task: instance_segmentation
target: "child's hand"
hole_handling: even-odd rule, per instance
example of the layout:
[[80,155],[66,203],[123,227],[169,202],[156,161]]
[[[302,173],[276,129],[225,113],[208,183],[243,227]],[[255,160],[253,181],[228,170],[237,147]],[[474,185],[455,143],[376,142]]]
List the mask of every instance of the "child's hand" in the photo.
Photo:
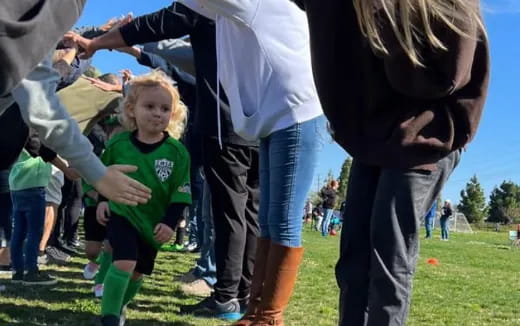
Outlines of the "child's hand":
[[162,223],[158,223],[160,224],[157,224],[154,230],[154,239],[161,244],[163,244],[167,242],[172,238],[173,234],[174,231],[167,225]]
[[96,218],[98,223],[104,226],[108,223],[109,219],[110,213],[108,202],[104,201],[98,204],[96,212]]

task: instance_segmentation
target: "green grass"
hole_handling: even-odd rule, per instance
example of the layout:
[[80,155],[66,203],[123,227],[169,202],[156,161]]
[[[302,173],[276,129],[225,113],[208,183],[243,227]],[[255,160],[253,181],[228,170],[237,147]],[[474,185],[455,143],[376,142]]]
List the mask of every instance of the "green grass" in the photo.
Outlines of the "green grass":
[[[520,250],[510,248],[506,233],[480,232],[476,234],[453,234],[449,242],[438,241],[438,235],[432,240],[424,240],[421,244],[421,254],[415,279],[411,310],[408,325],[415,326],[431,325],[440,326],[520,325]],[[7,287],[6,291],[0,293],[0,325],[93,325],[99,310],[99,302],[93,299],[92,283],[82,279],[82,269],[86,261],[82,258],[75,258],[70,266],[47,268],[60,279],[59,285],[50,289],[37,289],[10,285],[6,279],[0,279]],[[299,279],[286,316],[286,326],[331,326],[337,324],[337,300],[338,292],[334,275],[334,268],[338,255],[339,237],[322,238],[317,232],[305,231],[304,238],[306,252]],[[173,277],[181,274],[193,266],[196,255],[161,253],[158,258],[154,275],[146,281],[144,288],[130,307],[128,315],[131,326],[158,325],[188,326],[192,325],[213,326],[226,324],[218,321],[178,315],[179,305],[196,303],[199,298],[186,296],[180,292],[178,283],[171,281]],[[440,266],[433,266],[426,263],[427,258],[438,258]]]

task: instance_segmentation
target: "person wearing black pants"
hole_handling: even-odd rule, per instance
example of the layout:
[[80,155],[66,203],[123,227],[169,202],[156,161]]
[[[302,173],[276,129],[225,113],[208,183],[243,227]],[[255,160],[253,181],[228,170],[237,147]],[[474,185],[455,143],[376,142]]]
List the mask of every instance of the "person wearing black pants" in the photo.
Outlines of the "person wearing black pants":
[[217,282],[214,286],[216,303],[224,303],[237,298],[238,303],[244,305],[248,299],[254,265],[254,260],[256,249],[256,240],[259,230],[258,218],[259,200],[259,157],[258,147],[237,145],[225,143],[221,149],[217,140],[208,138],[205,142],[204,164],[206,177],[212,194],[212,206],[215,228],[215,252],[217,271]]

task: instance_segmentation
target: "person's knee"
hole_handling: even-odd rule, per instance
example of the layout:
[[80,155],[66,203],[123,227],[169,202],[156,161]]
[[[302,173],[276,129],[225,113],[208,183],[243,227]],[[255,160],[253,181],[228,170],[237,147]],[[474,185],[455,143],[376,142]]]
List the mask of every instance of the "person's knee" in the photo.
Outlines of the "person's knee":
[[119,260],[113,262],[113,265],[120,270],[123,271],[130,273],[133,273],[136,265],[136,261],[126,260]]
[[142,279],[143,278],[143,274],[138,272],[134,271],[131,277],[132,281],[138,281]]

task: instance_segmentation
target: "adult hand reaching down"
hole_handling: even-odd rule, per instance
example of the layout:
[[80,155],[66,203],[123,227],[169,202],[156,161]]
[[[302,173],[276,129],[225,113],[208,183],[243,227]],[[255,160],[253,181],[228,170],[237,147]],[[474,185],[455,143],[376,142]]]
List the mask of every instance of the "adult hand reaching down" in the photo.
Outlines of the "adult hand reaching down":
[[137,181],[125,175],[124,173],[133,172],[137,170],[137,167],[129,165],[112,165],[107,168],[106,173],[103,177],[93,184],[97,191],[110,200],[127,205],[136,206],[147,202],[151,197],[151,190]]

